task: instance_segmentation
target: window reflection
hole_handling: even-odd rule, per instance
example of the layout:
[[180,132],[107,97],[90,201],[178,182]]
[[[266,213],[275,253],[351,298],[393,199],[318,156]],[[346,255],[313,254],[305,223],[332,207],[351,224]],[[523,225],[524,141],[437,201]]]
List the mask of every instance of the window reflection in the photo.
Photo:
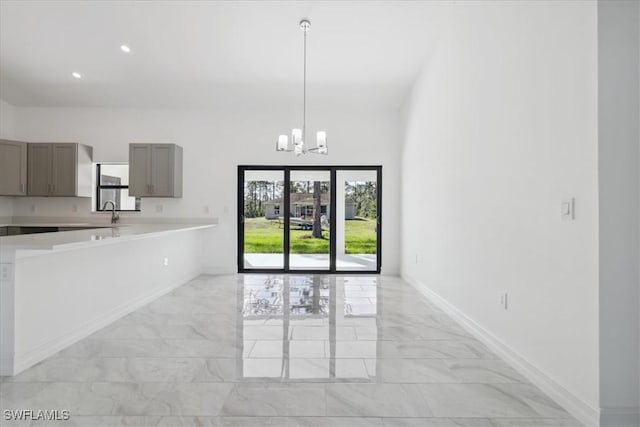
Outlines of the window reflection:
[[242,344],[241,371],[244,378],[253,380],[280,378],[284,381],[321,381],[326,380],[363,381],[367,382],[376,379],[376,362],[379,332],[377,319],[378,309],[378,289],[376,277],[346,277],[295,275],[247,275],[243,277],[242,309],[238,316],[241,324]]

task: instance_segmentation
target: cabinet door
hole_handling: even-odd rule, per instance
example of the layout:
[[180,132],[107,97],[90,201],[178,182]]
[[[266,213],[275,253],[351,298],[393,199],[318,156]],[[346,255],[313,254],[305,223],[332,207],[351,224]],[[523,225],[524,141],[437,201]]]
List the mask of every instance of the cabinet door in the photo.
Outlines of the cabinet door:
[[59,196],[76,196],[77,190],[77,144],[57,144],[52,144],[52,195]]
[[152,155],[151,162],[151,183],[152,185],[151,192],[154,197],[173,197],[174,177],[174,161],[175,145],[154,144],[151,151]]
[[50,194],[51,186],[51,158],[52,144],[28,144],[28,195],[33,196],[46,196]]
[[54,196],[75,196],[77,186],[78,150],[78,144],[52,144],[51,193]]
[[150,172],[151,168],[151,144],[130,144],[129,149],[129,196],[151,196],[150,186],[151,176]]
[[0,195],[26,195],[27,169],[27,144],[22,142],[14,141],[0,140]]

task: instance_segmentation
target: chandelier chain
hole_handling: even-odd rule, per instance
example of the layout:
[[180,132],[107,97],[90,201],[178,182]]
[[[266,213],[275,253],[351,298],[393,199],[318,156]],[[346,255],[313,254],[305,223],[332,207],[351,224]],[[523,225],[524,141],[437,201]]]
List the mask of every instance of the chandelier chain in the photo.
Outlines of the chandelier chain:
[[306,139],[306,81],[307,59],[307,31],[304,31],[304,41],[303,58],[304,62],[303,69],[303,121],[302,136],[302,140],[305,141]]

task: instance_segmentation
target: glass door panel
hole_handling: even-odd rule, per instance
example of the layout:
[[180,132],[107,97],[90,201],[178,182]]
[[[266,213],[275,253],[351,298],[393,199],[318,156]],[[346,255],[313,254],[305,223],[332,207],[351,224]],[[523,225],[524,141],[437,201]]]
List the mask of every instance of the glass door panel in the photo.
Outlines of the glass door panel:
[[243,235],[243,267],[247,269],[284,269],[284,226],[283,222],[284,206],[284,170],[244,170],[243,211],[242,215]]
[[291,270],[330,270],[330,246],[331,232],[329,222],[331,211],[331,196],[330,192],[331,174],[329,170],[290,170],[290,203],[290,231],[289,266]]
[[336,170],[337,203],[336,210],[336,270],[341,271],[375,271],[377,267],[378,245],[378,187],[376,170]]

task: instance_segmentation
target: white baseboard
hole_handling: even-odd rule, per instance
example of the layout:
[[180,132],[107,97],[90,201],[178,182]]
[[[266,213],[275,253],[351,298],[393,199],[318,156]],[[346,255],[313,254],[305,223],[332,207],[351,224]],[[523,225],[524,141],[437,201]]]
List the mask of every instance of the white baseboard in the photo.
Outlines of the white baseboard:
[[237,272],[238,271],[234,268],[236,267],[231,268],[225,267],[205,267],[203,270],[202,274],[213,275],[217,276],[218,275],[223,275],[236,274]]
[[132,301],[127,302],[104,314],[96,318],[84,325],[70,332],[58,336],[23,354],[14,356],[13,363],[9,366],[0,366],[0,372],[4,375],[16,375],[43,360],[112,323],[126,315],[149,303],[195,278],[201,273],[194,274],[192,273],[166,286],[148,293]]
[[484,328],[448,301],[433,291],[425,284],[406,274],[402,274],[402,278],[413,286],[428,299],[439,307],[475,337],[514,368],[587,427],[599,426],[600,410],[593,407],[569,391],[520,354],[489,331]]

